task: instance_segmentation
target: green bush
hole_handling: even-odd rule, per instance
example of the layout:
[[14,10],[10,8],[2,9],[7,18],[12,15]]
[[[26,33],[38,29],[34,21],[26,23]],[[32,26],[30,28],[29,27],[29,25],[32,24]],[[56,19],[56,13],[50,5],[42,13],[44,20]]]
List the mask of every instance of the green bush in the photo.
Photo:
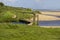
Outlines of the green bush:
[[9,11],[5,11],[7,12],[2,13],[0,17],[0,21],[4,21],[2,22],[7,21],[8,22],[14,20],[14,18],[12,18],[15,14]]

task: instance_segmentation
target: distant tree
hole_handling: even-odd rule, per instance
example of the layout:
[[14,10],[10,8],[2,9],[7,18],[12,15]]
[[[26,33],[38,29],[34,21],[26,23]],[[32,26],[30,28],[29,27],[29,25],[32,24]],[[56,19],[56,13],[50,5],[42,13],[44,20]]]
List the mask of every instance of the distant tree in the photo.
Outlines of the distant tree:
[[4,6],[4,3],[0,2],[0,6]]
[[1,1],[0,3],[0,12],[1,14],[4,10],[4,5]]

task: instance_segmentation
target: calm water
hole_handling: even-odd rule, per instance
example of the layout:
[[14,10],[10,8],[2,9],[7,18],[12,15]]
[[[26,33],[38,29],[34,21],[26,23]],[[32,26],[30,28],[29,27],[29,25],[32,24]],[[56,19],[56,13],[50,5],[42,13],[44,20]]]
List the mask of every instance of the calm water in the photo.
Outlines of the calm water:
[[[60,26],[60,20],[55,20],[53,21],[39,21],[38,25],[39,24],[41,26]],[[27,23],[17,22],[13,22],[11,23],[18,24],[25,24]]]
[[39,21],[39,25],[42,26],[60,26],[60,20],[56,20],[52,21]]

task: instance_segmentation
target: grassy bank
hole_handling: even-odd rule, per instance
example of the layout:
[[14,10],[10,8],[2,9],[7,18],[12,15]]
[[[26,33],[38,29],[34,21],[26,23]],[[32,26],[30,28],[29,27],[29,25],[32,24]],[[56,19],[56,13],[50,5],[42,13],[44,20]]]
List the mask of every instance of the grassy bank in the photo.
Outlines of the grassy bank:
[[[0,40],[60,40],[60,28],[48,28],[50,29],[46,28],[42,28],[36,25],[32,25],[28,26],[30,25],[20,24],[15,24],[11,23],[11,21],[19,21],[21,19],[29,19],[33,17],[34,16],[29,14],[34,11],[28,8],[27,8],[19,7],[21,8],[7,6],[3,5],[2,6],[0,2],[0,23],[1,21],[0,26]],[[18,16],[16,18],[12,18],[13,15],[14,17],[14,15]],[[34,13],[36,13],[35,11]],[[5,23],[6,21],[7,23]],[[9,21],[10,23],[8,23]]]
[[[21,19],[30,19],[30,18],[34,16],[32,15],[31,14],[33,10],[29,8],[17,7],[13,7],[4,5],[3,3],[0,3],[0,22],[4,22],[9,21],[9,22],[14,21],[19,21]],[[13,17],[16,16],[15,18]],[[3,6],[1,5],[3,4]]]
[[44,28],[40,28],[39,26],[33,25],[31,26],[19,24],[15,24],[7,23],[9,24],[5,23],[1,23],[0,26],[0,40],[60,40],[60,28],[54,28],[56,29],[48,28],[50,29]]

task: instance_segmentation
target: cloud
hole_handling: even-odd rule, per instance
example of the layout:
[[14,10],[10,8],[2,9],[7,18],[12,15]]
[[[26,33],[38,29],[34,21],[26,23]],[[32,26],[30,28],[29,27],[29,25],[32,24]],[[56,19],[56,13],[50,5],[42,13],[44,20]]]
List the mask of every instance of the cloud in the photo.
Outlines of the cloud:
[[42,0],[35,0],[36,2],[40,2]]
[[5,1],[12,2],[16,2],[18,0],[3,0]]

